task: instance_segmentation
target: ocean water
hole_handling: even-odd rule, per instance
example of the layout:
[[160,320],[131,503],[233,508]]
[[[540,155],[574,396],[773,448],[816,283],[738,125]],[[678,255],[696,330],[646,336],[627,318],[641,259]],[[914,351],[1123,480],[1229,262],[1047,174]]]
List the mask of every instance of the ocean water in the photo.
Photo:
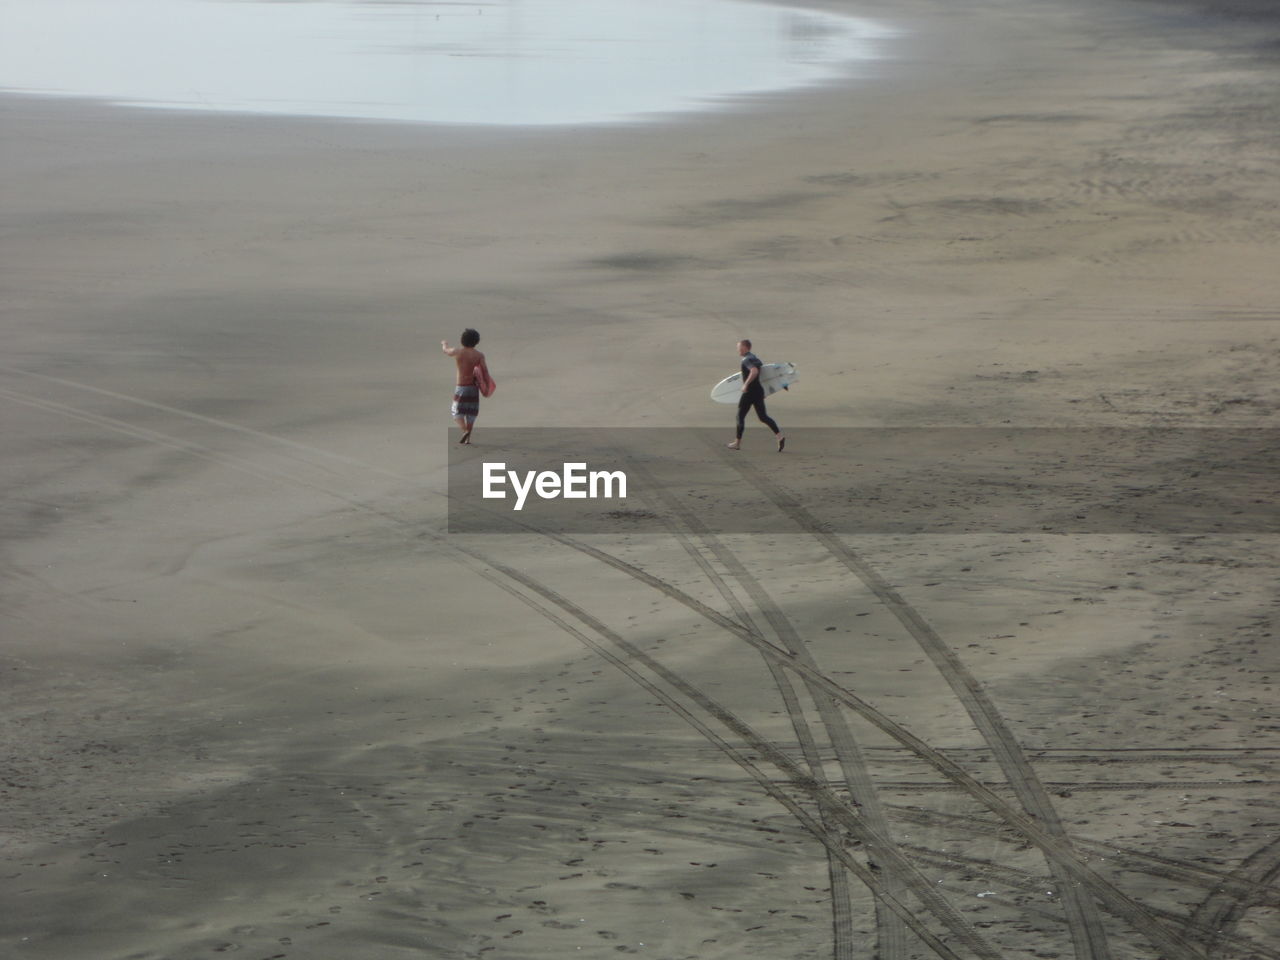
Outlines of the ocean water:
[[0,91],[93,97],[141,107],[359,118],[394,121],[499,124],[574,124],[633,119],[652,114],[712,108],[744,95],[815,84],[853,75],[884,54],[894,30],[881,23],[808,10],[731,0],[200,0],[0,0]]

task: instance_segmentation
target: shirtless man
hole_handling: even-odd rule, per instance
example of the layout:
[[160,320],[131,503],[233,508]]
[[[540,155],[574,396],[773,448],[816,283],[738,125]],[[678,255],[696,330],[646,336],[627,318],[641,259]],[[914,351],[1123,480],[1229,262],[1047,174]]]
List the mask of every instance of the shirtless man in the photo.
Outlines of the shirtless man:
[[786,440],[777,424],[766,412],[764,388],[758,379],[763,364],[751,350],[752,345],[750,340],[744,339],[738,342],[738,352],[741,359],[741,372],[743,384],[738,405],[735,440],[729,443],[728,448],[736,450],[740,449],[741,441],[744,431],[746,413],[754,407],[758,419],[771,429],[777,440],[779,453],[784,450]]
[[484,354],[475,349],[480,339],[477,331],[469,328],[461,332],[461,347],[450,347],[447,341],[441,340],[442,351],[455,359],[457,368],[456,382],[451,411],[453,418],[463,432],[458,443],[469,444],[479,409],[480,391],[477,379],[477,367],[486,369]]

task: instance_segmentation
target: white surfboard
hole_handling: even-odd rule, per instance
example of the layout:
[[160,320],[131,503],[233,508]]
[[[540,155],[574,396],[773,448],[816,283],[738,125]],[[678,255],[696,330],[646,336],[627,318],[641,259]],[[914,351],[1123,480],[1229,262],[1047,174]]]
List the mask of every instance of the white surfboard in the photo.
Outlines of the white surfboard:
[[[764,363],[758,378],[767,397],[780,390],[787,389],[799,379],[796,367],[791,363]],[[713,401],[729,404],[737,403],[741,395],[742,387],[742,376],[740,372],[722,380],[712,388],[710,396]]]

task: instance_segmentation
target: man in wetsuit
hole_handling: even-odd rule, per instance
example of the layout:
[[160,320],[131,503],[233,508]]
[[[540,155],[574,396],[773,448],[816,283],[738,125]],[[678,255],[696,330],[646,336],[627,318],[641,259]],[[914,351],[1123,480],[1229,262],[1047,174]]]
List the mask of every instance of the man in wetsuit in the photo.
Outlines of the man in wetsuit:
[[728,444],[729,449],[740,449],[741,439],[744,431],[746,414],[753,407],[759,420],[771,429],[777,439],[778,451],[783,452],[786,440],[777,424],[766,412],[764,388],[759,381],[759,377],[763,363],[751,350],[752,345],[750,340],[744,339],[738,342],[738,352],[741,359],[741,371],[743,384],[737,412],[736,439]]

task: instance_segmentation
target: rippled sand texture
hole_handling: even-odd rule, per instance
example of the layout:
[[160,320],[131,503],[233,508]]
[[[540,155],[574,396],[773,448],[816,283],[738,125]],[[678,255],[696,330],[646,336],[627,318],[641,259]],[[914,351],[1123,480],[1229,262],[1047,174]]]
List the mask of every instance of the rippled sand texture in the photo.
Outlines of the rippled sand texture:
[[[256,958],[800,958],[1049,957],[1129,960],[1277,957],[1276,536],[1260,532],[826,536],[801,492],[842,482],[817,449],[775,451],[754,422],[734,460],[734,494],[790,519],[792,533],[713,536],[692,509],[665,535],[450,537],[443,534],[450,367],[436,344],[475,325],[501,386],[482,409],[476,450],[493,426],[732,426],[706,390],[735,368],[734,340],[749,335],[763,358],[796,361],[804,380],[769,406],[785,427],[1277,427],[1278,180],[1276,64],[1255,46],[1278,35],[1274,23],[1209,19],[1166,5],[940,4],[920,1],[858,10],[903,23],[914,35],[878,83],[762,98],[740,110],[673,125],[504,131],[158,113],[37,99],[5,99],[4,354],[0,361],[3,515],[2,953],[35,960],[212,960],[225,954]],[[1145,492],[1177,489],[1189,472],[1179,457],[1152,461]]]

